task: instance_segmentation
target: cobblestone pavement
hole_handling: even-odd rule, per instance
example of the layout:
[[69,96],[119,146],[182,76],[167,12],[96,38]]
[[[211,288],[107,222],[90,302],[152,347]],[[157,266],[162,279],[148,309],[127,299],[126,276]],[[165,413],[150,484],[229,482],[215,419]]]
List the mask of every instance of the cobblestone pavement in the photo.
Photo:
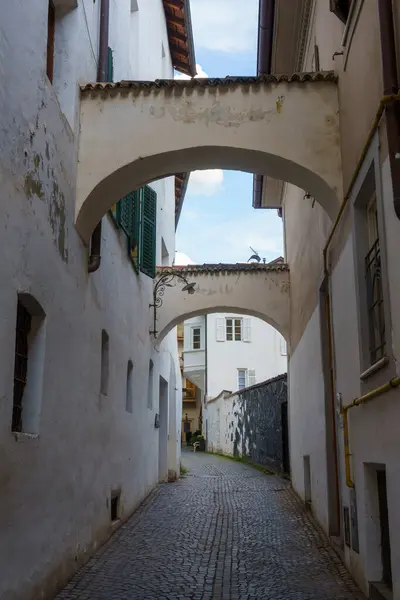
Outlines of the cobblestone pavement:
[[251,600],[346,600],[363,598],[324,537],[295,498],[286,481],[263,473],[250,466],[224,458],[200,453],[184,453],[183,462],[190,472],[177,483],[161,485],[132,517],[74,578],[63,592],[57,596],[57,600]]

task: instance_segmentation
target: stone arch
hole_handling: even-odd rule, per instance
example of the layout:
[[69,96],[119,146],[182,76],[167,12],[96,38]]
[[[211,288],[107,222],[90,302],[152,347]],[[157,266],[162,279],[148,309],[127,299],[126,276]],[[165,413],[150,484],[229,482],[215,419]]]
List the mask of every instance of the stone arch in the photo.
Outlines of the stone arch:
[[158,82],[143,84],[132,82],[85,86],[82,94],[76,213],[76,226],[86,243],[98,221],[119,198],[149,182],[177,173],[199,169],[222,168],[263,174],[295,184],[315,197],[331,218],[336,217],[341,193],[341,176],[338,104],[336,82],[332,74],[315,79],[305,75],[296,78],[277,78],[273,81],[248,78],[221,80]]
[[159,332],[157,340],[157,346],[159,346],[168,333],[178,324],[183,321],[194,317],[207,314],[224,313],[237,314],[255,317],[270,325],[282,335],[289,345],[289,333],[285,328],[283,323],[278,323],[272,318],[268,314],[260,312],[240,306],[217,306],[209,309],[200,309],[196,311],[185,313],[174,318],[163,330]]
[[162,296],[162,302],[156,313],[156,328],[158,332],[157,343],[159,344],[168,332],[181,321],[203,314],[218,313],[237,313],[257,317],[274,327],[289,342],[290,308],[289,290],[290,286],[290,273],[287,265],[283,263],[259,264],[240,264],[200,265],[190,265],[186,267],[175,267],[176,272],[184,276],[185,280],[195,284],[193,295],[183,292],[184,281],[178,276],[172,286],[166,288]]

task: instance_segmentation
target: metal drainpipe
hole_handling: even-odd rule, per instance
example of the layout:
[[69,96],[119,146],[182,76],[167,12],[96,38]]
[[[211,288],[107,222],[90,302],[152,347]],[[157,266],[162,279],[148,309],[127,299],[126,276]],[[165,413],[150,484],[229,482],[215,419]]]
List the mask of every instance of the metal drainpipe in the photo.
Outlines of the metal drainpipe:
[[[398,93],[399,89],[394,22],[392,0],[379,0],[378,3],[380,30],[382,62],[384,92],[384,96],[387,96]],[[400,115],[398,102],[393,101],[386,103],[385,110],[387,124],[386,128],[394,199],[394,207],[396,215],[400,220]]]
[[[108,61],[109,33],[109,16],[110,0],[101,0],[100,15],[100,30],[98,67],[97,80],[104,83],[107,79]],[[93,232],[91,239],[91,250],[88,265],[88,272],[93,273],[99,269],[101,261],[101,247],[102,221],[100,220]]]
[[[260,0],[259,5],[259,37],[257,63],[257,76],[267,75],[271,72],[273,37],[275,10],[275,0]],[[253,208],[261,207],[262,200],[263,180],[263,175],[255,174],[253,180]]]

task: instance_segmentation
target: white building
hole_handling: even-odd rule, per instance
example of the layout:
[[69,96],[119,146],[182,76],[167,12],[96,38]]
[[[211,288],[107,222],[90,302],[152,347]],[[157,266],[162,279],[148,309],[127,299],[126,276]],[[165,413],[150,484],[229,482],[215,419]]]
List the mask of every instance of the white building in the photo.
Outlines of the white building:
[[257,318],[230,313],[213,313],[186,320],[184,324],[184,374],[203,390],[206,398],[214,398],[224,390],[235,392],[286,372],[287,368],[287,357],[286,342],[279,332],[270,325]]
[[[175,177],[165,178],[124,199],[113,212],[103,218],[97,241],[92,237],[92,259],[74,225],[79,135],[79,84],[100,80],[173,78],[173,66],[194,75],[194,61],[187,1],[175,6],[159,0],[34,0],[28,3],[10,2],[0,21],[0,55],[2,84],[0,91],[0,179],[3,184],[0,205],[0,353],[2,357],[0,364],[0,598],[50,598],[119,524],[129,516],[158,482],[179,473],[181,405],[181,384],[175,331],[171,332],[157,349],[150,333],[154,264],[169,265],[174,254],[176,185]],[[176,39],[176,17],[186,36],[186,43]],[[141,213],[140,228],[132,219],[133,208]],[[109,4],[109,28],[104,19]]]

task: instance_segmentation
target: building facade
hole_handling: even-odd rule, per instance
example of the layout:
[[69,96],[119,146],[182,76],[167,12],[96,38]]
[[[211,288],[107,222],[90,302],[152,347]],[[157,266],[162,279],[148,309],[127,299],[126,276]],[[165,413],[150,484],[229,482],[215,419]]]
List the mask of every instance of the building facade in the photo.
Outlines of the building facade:
[[[338,546],[350,571],[368,596],[400,598],[400,522],[397,507],[400,499],[399,472],[400,440],[397,423],[400,417],[399,365],[400,325],[398,310],[400,289],[397,262],[400,234],[398,195],[398,100],[387,96],[398,92],[398,63],[400,2],[366,0],[340,1],[300,0],[288,3],[264,1],[260,17],[259,56],[259,74],[305,71],[334,71],[338,79],[342,187],[338,192],[342,200],[341,208],[331,217],[309,191],[265,176],[255,182],[254,203],[255,207],[276,207],[282,212],[285,234],[285,257],[291,272],[291,318],[289,372],[289,397],[291,468],[293,486]],[[262,32],[274,29],[273,36],[268,40]]]
[[[1,253],[0,332],[0,488],[0,597],[12,600],[51,597],[103,541],[132,513],[159,481],[178,476],[180,459],[181,383],[175,331],[156,348],[150,332],[155,266],[171,264],[175,249],[176,191],[183,181],[168,176],[124,198],[104,216],[97,243],[93,235],[90,253],[74,226],[80,122],[80,84],[95,80],[172,78],[174,67],[194,76],[192,51],[181,47],[178,63],[174,19],[178,10],[162,0],[53,0],[10,3],[0,23],[1,79],[9,83],[0,90]],[[187,40],[191,39],[190,18],[180,20]],[[140,227],[134,230],[131,213],[140,214]]]
[[286,372],[287,366],[287,352],[285,340],[274,328],[257,318],[231,313],[214,313],[191,318],[184,322],[184,374],[203,391],[206,400],[216,397],[224,390],[235,392],[256,384]]

